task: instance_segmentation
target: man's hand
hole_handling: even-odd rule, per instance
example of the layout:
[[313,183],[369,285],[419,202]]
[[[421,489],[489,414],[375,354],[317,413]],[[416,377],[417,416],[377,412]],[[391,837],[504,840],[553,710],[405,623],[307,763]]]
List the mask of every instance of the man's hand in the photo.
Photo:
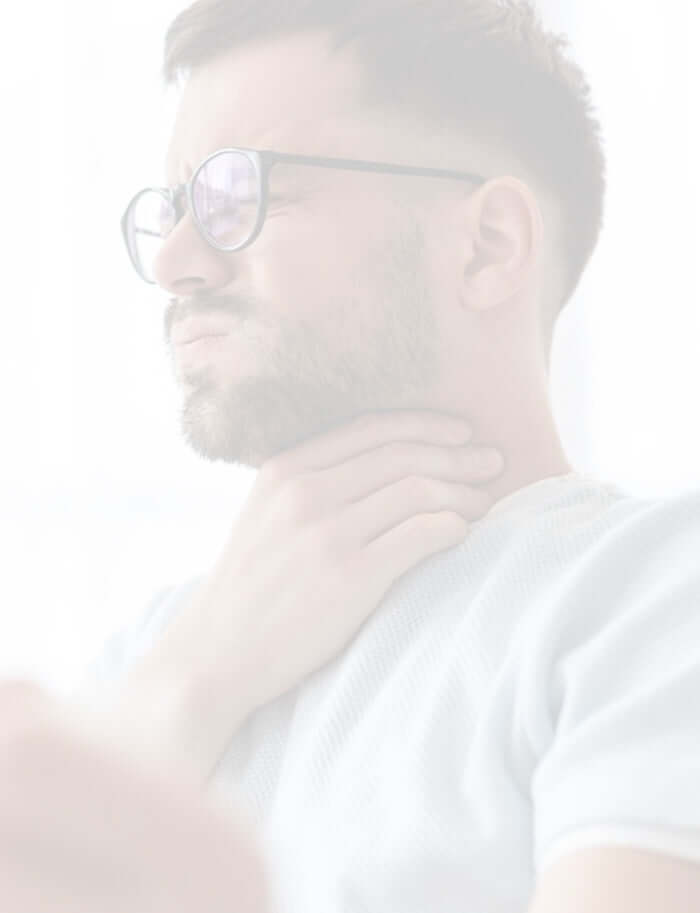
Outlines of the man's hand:
[[198,791],[165,771],[159,775],[118,755],[63,716],[62,706],[34,687],[20,683],[0,684],[0,909],[5,913],[233,913],[268,913],[263,863],[247,822],[217,808]]
[[135,719],[152,693],[152,705],[162,706],[168,689],[177,691],[175,702],[185,723],[172,728],[187,744],[187,754],[206,779],[238,726],[250,712],[280,695],[333,658],[348,643],[399,577],[435,553],[458,545],[467,535],[472,522],[484,516],[494,501],[477,485],[493,479],[503,470],[498,453],[468,444],[471,433],[465,421],[432,412],[395,411],[369,414],[275,457],[262,466],[252,491],[215,566],[189,605],[179,613],[149,655],[135,668],[124,695],[123,719]]

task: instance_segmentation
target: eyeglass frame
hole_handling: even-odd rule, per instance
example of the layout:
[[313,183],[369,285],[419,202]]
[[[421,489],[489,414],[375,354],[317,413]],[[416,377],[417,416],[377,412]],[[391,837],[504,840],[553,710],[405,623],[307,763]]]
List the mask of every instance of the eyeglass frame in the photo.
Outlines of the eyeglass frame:
[[[165,197],[175,212],[177,226],[188,210],[179,205],[182,195],[186,195],[189,209],[198,232],[209,246],[218,251],[228,253],[243,249],[253,243],[259,235],[266,220],[269,189],[269,175],[275,164],[282,163],[375,173],[463,180],[482,185],[489,179],[474,173],[445,169],[421,167],[366,160],[311,156],[291,153],[285,153],[267,149],[261,150],[244,147],[226,147],[209,154],[195,170],[188,181],[173,187],[146,187],[136,193],[127,206],[121,220],[121,229],[130,260],[140,278],[149,284],[156,285],[156,281],[147,279],[139,267],[131,250],[127,225],[131,208],[142,195],[148,192],[155,192]],[[192,187],[202,169],[213,159],[222,154],[232,152],[241,153],[252,163],[259,191],[257,218],[251,233],[242,243],[232,246],[222,246],[211,239],[199,218],[194,204]]]

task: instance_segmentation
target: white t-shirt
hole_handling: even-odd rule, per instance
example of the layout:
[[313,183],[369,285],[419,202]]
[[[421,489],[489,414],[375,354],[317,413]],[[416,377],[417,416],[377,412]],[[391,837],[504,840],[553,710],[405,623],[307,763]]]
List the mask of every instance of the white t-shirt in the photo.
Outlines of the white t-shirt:
[[[700,493],[663,500],[637,500],[608,485],[575,473],[541,480],[500,500],[459,546],[429,558],[398,581],[344,652],[294,689],[253,714],[234,737],[216,773],[215,788],[248,805],[264,839],[278,913],[525,913],[538,872],[560,854],[580,846],[621,844],[700,859]],[[100,666],[88,679],[96,688],[115,687],[130,658],[148,649],[195,581],[156,600],[139,627],[112,640]]]

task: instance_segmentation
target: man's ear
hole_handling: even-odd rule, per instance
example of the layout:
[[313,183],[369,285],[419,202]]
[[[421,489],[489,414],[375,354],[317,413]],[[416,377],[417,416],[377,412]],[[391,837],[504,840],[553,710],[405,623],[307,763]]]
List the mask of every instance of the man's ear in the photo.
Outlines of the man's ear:
[[463,275],[463,298],[465,306],[478,310],[485,310],[505,303],[520,291],[531,278],[541,252],[544,230],[540,207],[532,191],[520,180],[510,177],[502,177],[488,182],[469,197],[469,241]]

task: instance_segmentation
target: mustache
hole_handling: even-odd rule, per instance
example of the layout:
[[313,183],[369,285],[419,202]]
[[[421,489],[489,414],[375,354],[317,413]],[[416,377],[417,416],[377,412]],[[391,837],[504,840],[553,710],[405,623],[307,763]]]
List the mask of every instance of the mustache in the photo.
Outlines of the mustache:
[[243,317],[252,312],[254,306],[251,299],[244,299],[240,296],[228,295],[202,295],[200,296],[190,296],[182,299],[174,298],[170,299],[164,314],[164,332],[166,344],[170,342],[172,327],[190,317],[217,316]]

